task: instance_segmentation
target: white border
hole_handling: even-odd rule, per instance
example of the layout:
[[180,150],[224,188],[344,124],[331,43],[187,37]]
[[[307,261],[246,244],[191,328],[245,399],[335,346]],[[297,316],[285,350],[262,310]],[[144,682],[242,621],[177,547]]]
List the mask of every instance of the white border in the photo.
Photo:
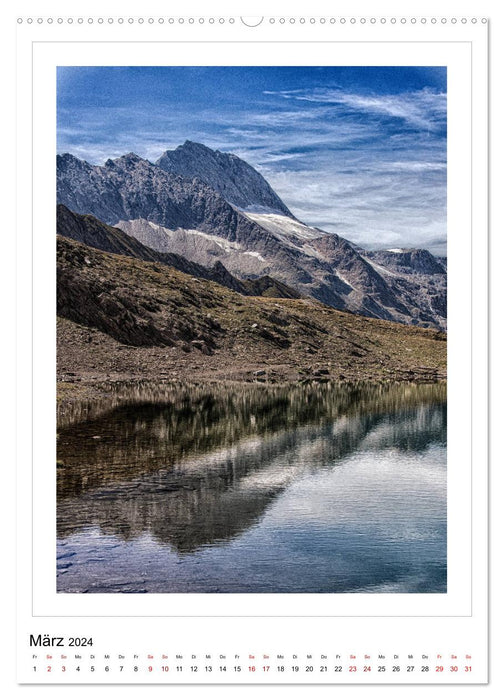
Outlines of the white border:
[[[428,614],[455,615],[471,615],[469,585],[470,575],[470,561],[467,556],[468,544],[470,540],[470,478],[468,482],[468,463],[470,427],[467,411],[469,404],[467,389],[471,336],[467,321],[468,279],[470,279],[470,255],[467,250],[469,224],[471,220],[469,183],[471,168],[468,146],[468,120],[470,112],[471,98],[467,91],[468,80],[467,57],[456,51],[464,44],[448,43],[421,47],[407,44],[389,46],[392,65],[408,65],[408,60],[402,56],[410,51],[411,65],[437,65],[432,56],[439,50],[446,52],[440,64],[449,66],[449,114],[457,114],[457,122],[451,122],[449,129],[449,252],[450,269],[449,290],[450,306],[449,310],[450,332],[449,357],[449,498],[449,588],[451,576],[456,576],[457,598],[453,598],[450,591],[447,596],[394,596],[394,605],[403,603],[410,606],[409,614],[422,615]],[[54,109],[54,91],[50,83],[42,82],[45,70],[49,70],[45,57],[38,55],[35,63],[36,75],[34,96],[37,106],[34,134],[34,181],[37,185],[34,201],[34,274],[33,281],[36,288],[34,330],[36,343],[34,357],[34,410],[36,415],[34,438],[35,470],[34,533],[35,537],[34,560],[36,576],[34,590],[34,615],[56,615],[67,614],[75,616],[78,607],[78,615],[90,614],[83,605],[86,596],[78,596],[77,606],[69,597],[69,611],[61,611],[59,600],[67,596],[46,595],[44,580],[39,590],[39,576],[46,566],[47,548],[54,562],[54,529],[49,538],[48,513],[54,505],[54,496],[47,478],[49,465],[53,468],[54,446],[46,451],[54,431],[54,423],[49,412],[54,395],[53,377],[48,372],[48,360],[53,360],[51,344],[54,340],[54,334],[47,335],[46,326],[42,319],[51,321],[46,309],[53,310],[54,291],[52,275],[46,273],[53,268],[52,252],[48,254],[54,230],[54,178],[54,142],[48,136],[47,125],[51,123],[50,109]],[[478,517],[474,524],[478,544],[473,569],[476,574],[477,600],[476,608],[480,611],[478,629],[481,630],[481,609],[485,607],[485,587],[480,574],[486,570],[486,549],[480,545],[486,541],[484,510],[486,481],[485,464],[485,398],[486,392],[485,377],[486,355],[486,290],[479,288],[476,292],[477,313],[474,320],[479,332],[473,336],[473,352],[478,372],[474,389],[478,397],[478,412],[475,418],[475,448],[478,465],[483,464],[483,474],[477,474],[478,479],[473,485],[473,497],[477,505]],[[486,247],[485,228],[486,193],[485,184],[485,150],[486,124],[484,112],[486,91],[486,81],[480,77],[485,74],[483,41],[481,42],[477,64],[479,100],[473,100],[473,117],[477,118],[476,124],[480,149],[475,149],[480,161],[477,165],[478,178],[473,193],[473,202],[476,208],[476,219],[482,238],[477,240],[474,263],[479,279],[486,269],[485,260]],[[331,61],[296,60],[299,65],[308,65],[313,62],[336,65],[361,64],[365,52],[362,44],[357,47],[357,60],[335,60],[341,51],[348,51],[350,45],[333,44],[320,47],[320,51],[331,51]],[[19,214],[20,231],[25,231],[19,240],[21,260],[29,259],[30,242],[25,233],[30,229],[30,214],[25,200]],[[26,552],[26,545],[31,544],[30,514],[24,497],[20,504],[19,536],[22,547]],[[376,605],[379,604],[380,614],[406,614],[407,610],[391,612],[387,607],[384,595],[358,596],[358,598],[369,598],[374,611],[359,605],[360,614],[376,615]],[[24,173],[21,168],[18,186],[25,192],[30,189],[26,177],[30,170],[30,143],[21,143],[19,151],[20,161],[25,167]],[[37,44],[35,46],[54,47],[55,55],[47,62],[52,65],[63,64],[62,52],[65,48],[71,53],[79,48],[79,44]],[[29,132],[30,115],[26,108],[30,102],[28,94],[21,94],[19,103],[21,116],[20,131],[26,136]],[[25,459],[29,454],[30,446],[27,441],[20,448],[20,458],[21,482],[29,483],[31,476],[26,467]],[[113,48],[114,63],[121,63],[119,50],[128,52],[123,63],[140,65],[146,61],[133,61],[131,47],[115,44]],[[121,614],[113,611],[115,595],[98,596],[94,595],[92,599],[102,598],[97,603],[108,615]],[[29,292],[30,284],[26,279],[26,271],[21,271],[21,277],[27,283],[19,299],[21,310],[30,308]],[[28,578],[29,570],[24,559],[21,566],[22,574],[21,597],[32,587]],[[30,331],[21,328],[21,359],[29,354]],[[19,55],[20,72],[26,76],[30,71],[26,54],[21,51]],[[156,604],[152,614],[158,617],[165,608],[164,604],[159,605],[160,599],[167,597],[156,595]],[[25,381],[21,380],[21,400],[28,396],[29,375]],[[129,613],[137,608],[136,596],[127,595]],[[151,63],[161,65],[166,61],[166,48],[149,45],[149,52],[164,48],[164,61],[156,60]],[[349,598],[357,599],[353,594],[344,594],[345,614],[349,611]],[[205,60],[196,62],[204,65],[210,65],[208,43],[205,47]],[[273,613],[279,614],[279,596],[275,594]],[[324,596],[324,605],[321,614],[326,617],[331,614],[327,609],[327,596]],[[455,425],[452,419],[455,410],[464,413]],[[240,594],[238,613],[243,615],[244,596]],[[259,601],[264,615],[266,595],[261,595]],[[194,594],[175,594],[192,598],[191,609],[194,615]],[[40,429],[42,416],[48,419],[44,424],[45,438]],[[307,610],[307,595],[302,595],[303,612]],[[360,620],[353,619],[353,624],[362,631]],[[413,47],[422,54],[423,58],[414,57]],[[89,65],[93,63],[88,55],[82,63]],[[288,595],[288,603],[292,606],[295,596]],[[469,33],[458,40],[464,42],[469,41]],[[363,64],[370,65],[377,62],[368,58]],[[204,593],[205,604],[209,605],[209,595]],[[43,114],[39,113],[38,103],[43,104]],[[457,90],[452,86],[459,86],[458,99],[454,100]],[[139,596],[143,608],[146,596]],[[228,594],[219,594],[219,599],[228,598]],[[378,56],[378,48],[373,46],[374,56]],[[69,64],[79,64],[73,56]],[[427,612],[423,606],[425,602],[431,607]],[[285,45],[282,45],[282,56],[285,57]],[[170,602],[174,601],[173,594],[168,594]],[[181,45],[177,44],[177,53],[179,57]],[[453,253],[450,249],[455,243],[457,247]],[[454,276],[460,276],[459,280],[453,283]],[[477,104],[483,105],[483,109],[478,111]],[[259,64],[255,54],[253,64]],[[101,58],[97,64],[107,64]],[[39,343],[43,337],[41,355]],[[370,626],[369,620],[365,628],[369,632]],[[410,611],[413,600],[415,611]],[[171,605],[164,614],[170,614]],[[218,615],[219,611],[213,608],[212,612]],[[418,621],[419,627],[423,629],[423,623]],[[272,65],[278,64],[278,60],[273,60]],[[141,614],[150,614],[143,609]],[[190,52],[194,53],[194,43]],[[94,56],[98,55],[94,46]],[[144,46],[143,55],[148,50]],[[219,61],[225,65],[229,61]],[[45,183],[43,191],[40,183]],[[462,481],[462,491],[458,490]],[[51,565],[53,581],[54,570]],[[57,609],[50,610],[54,604]],[[107,45],[101,45],[101,51]],[[474,114],[474,105],[478,114]],[[456,257],[460,249],[460,258]],[[225,54],[228,47],[223,47]],[[82,49],[86,50],[84,45],[80,45]],[[181,63],[189,64],[189,60]]]
[[[54,552],[54,523],[43,513],[55,512],[54,481],[55,446],[52,438],[56,430],[53,416],[46,409],[55,396],[55,318],[47,312],[55,309],[54,211],[50,204],[55,201],[54,144],[55,124],[55,104],[54,79],[57,65],[109,65],[112,53],[115,65],[217,65],[225,65],[230,61],[228,44],[115,44],[62,44],[34,44],[34,178],[37,185],[34,192],[34,283],[37,290],[34,300],[34,410],[39,419],[34,422],[35,455],[41,455],[40,467],[36,456],[34,466],[34,516],[38,525],[34,532],[34,611],[38,614],[73,614],[77,595],[80,614],[137,614],[158,615],[160,603],[182,615],[206,615],[210,604],[215,615],[241,615],[245,604],[251,615],[292,615],[301,610],[303,615],[345,615],[470,614],[470,551],[460,545],[470,540],[470,520],[466,515],[470,507],[470,443],[454,438],[459,433],[471,438],[470,405],[461,399],[468,387],[463,379],[470,364],[470,328],[466,310],[470,308],[471,230],[469,149],[463,145],[470,143],[470,45],[466,44],[331,44],[309,43],[302,52],[297,43],[282,44],[282,60],[289,65],[416,65],[448,65],[448,112],[459,115],[450,128],[448,154],[450,175],[448,199],[452,203],[448,224],[450,278],[449,299],[458,301],[449,306],[449,390],[448,461],[449,523],[448,549],[449,569],[448,594],[398,595],[380,595],[379,606],[376,594],[238,594],[159,594],[155,596],[102,594],[84,595],[55,593]],[[271,44],[242,44],[233,45],[233,62],[237,65],[270,65],[275,59],[277,47]]]

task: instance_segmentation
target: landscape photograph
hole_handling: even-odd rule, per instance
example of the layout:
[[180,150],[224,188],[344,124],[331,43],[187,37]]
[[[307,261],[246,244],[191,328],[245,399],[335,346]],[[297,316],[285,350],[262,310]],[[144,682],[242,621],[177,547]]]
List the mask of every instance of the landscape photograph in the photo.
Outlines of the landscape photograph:
[[56,590],[60,593],[447,593],[447,240],[446,201],[447,81],[444,67],[283,67],[63,66],[57,70],[56,238],[57,336]]

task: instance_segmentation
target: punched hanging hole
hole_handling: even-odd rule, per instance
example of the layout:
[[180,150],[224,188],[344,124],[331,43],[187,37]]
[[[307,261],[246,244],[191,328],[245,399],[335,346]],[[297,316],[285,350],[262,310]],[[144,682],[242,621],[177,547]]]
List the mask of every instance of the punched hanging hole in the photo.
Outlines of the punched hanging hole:
[[242,23],[246,26],[251,27],[256,27],[260,25],[263,21],[265,17],[249,16],[241,16],[240,19]]

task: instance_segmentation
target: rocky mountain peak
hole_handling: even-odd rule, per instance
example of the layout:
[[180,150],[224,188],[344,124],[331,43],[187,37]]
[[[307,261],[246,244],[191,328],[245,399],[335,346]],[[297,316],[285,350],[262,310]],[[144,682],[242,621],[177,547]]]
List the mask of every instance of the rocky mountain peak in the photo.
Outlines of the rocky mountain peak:
[[59,162],[64,163],[81,163],[86,162],[77,158],[77,157],[70,153],[67,152],[62,154],[58,154],[57,158]]
[[93,166],[86,161],[78,158],[72,154],[69,153],[57,154],[57,169],[59,173],[62,170],[70,172],[75,170],[80,171],[86,171],[92,169]]
[[166,171],[191,178],[196,177],[221,194],[227,202],[239,209],[257,210],[281,214],[294,218],[292,214],[261,174],[250,165],[236,155],[215,150],[196,142],[186,140],[183,144],[172,150],[168,150],[156,161],[156,165]]
[[366,253],[367,257],[394,270],[415,273],[431,275],[438,274],[444,275],[446,271],[445,267],[426,249],[388,249],[390,250],[373,251]]
[[214,151],[206,145],[188,139],[182,144],[176,147],[176,151],[180,152],[191,153],[189,152],[198,153],[196,152],[211,154],[215,152],[218,153],[218,151]]
[[122,168],[129,169],[137,165],[142,163],[149,164],[149,162],[132,152],[130,152],[115,159],[108,159],[105,164],[105,167],[110,168]]

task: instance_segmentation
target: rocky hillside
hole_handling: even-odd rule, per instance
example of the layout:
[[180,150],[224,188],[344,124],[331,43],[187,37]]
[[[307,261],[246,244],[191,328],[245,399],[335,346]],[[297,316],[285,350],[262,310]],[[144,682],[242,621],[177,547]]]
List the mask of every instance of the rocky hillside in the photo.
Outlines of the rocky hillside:
[[181,256],[171,253],[162,253],[144,245],[135,238],[128,235],[118,228],[109,226],[90,215],[79,215],[60,204],[57,208],[57,234],[101,250],[131,257],[150,262],[158,262],[172,267],[182,272],[204,279],[211,280],[245,295],[250,295],[292,298],[299,298],[299,294],[294,290],[268,276],[263,277],[252,280],[240,280],[230,274],[221,262],[215,262],[212,268],[208,268],[188,260]]
[[[148,247],[159,252],[174,254],[210,269],[218,261],[235,277],[244,280],[267,276],[335,308],[352,311],[366,316],[398,321],[423,327],[446,329],[446,273],[435,269],[430,272],[425,268],[414,277],[400,266],[357,248],[344,238],[303,224],[293,217],[259,173],[238,158],[189,142],[163,156],[164,169],[131,153],[97,167],[68,154],[58,157],[58,201],[78,213],[91,214],[110,225],[116,225]],[[417,265],[428,251],[413,251]]]
[[196,278],[162,264],[146,262],[129,257],[106,253],[58,236],[57,300],[59,321],[58,340],[58,373],[60,380],[73,376],[100,378],[123,377],[166,377],[190,379],[200,376],[216,378],[251,379],[267,376],[270,381],[300,379],[410,379],[431,381],[444,377],[446,362],[446,336],[442,333],[343,313],[308,299],[275,299],[244,296],[213,282]]

